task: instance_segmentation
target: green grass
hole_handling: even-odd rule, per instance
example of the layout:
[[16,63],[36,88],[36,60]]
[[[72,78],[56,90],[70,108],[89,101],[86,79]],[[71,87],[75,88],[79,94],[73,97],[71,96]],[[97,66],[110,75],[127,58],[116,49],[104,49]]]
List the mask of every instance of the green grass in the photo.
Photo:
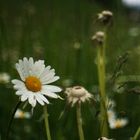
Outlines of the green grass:
[[[36,59],[45,59],[46,65],[50,65],[56,69],[56,73],[62,78],[57,83],[58,85],[63,87],[63,81],[66,79],[71,79],[74,83],[72,85],[76,84],[84,86],[91,92],[96,91],[92,88],[98,86],[97,71],[95,62],[96,60],[96,47],[91,42],[90,38],[100,27],[94,22],[97,13],[107,8],[114,9],[114,25],[108,30],[107,47],[107,60],[106,62],[107,74],[111,75],[112,74],[116,64],[117,57],[129,51],[129,58],[123,69],[123,75],[136,74],[140,75],[140,69],[139,62],[140,57],[137,51],[137,49],[140,43],[139,40],[140,35],[133,37],[129,36],[128,31],[131,27],[139,27],[139,24],[130,20],[120,5],[115,5],[116,1],[109,6],[105,6],[93,1],[77,0],[66,1],[62,0],[32,1],[16,1],[4,0],[0,2],[0,72],[6,72],[10,73],[12,79],[18,78],[18,74],[14,68],[14,64],[18,61],[19,58],[32,56]],[[51,100],[52,105],[47,106],[50,114],[49,118],[52,140],[78,140],[78,133],[76,123],[75,108],[68,110],[60,120],[58,120],[59,116],[65,105],[65,101],[57,100]],[[124,111],[129,119],[129,123],[125,128],[114,130],[110,130],[110,138],[113,138],[121,140],[128,140],[128,138],[134,135],[140,123],[139,96],[125,93],[121,94],[112,91],[112,87],[108,86],[109,94],[114,97],[117,103],[117,111],[119,112]],[[45,133],[44,122],[39,120],[42,114],[42,107],[38,105],[35,109],[33,117],[31,120],[14,120],[10,135],[10,140],[46,140]],[[4,140],[4,138],[10,117],[10,113],[12,109],[18,101],[18,97],[15,95],[11,85],[7,86],[0,84],[0,135],[2,140]],[[97,140],[99,136],[99,123],[97,118],[95,115],[95,108],[89,104],[85,104],[82,109],[84,123],[83,127],[85,134],[85,140]],[[80,43],[80,50],[76,50],[73,45],[76,43]],[[131,83],[127,87],[135,86],[135,84]],[[32,107],[28,106],[26,110],[30,111]]]

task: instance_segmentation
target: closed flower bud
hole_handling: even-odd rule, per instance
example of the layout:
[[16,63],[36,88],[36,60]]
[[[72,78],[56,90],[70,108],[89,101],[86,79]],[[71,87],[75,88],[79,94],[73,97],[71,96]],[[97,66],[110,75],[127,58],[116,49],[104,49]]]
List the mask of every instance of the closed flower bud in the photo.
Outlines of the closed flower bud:
[[91,40],[98,45],[102,45],[103,44],[105,39],[105,35],[104,32],[100,31],[99,31],[95,33],[96,34],[92,36]]
[[112,21],[113,13],[111,11],[105,10],[101,12],[102,13],[97,14],[97,20],[103,23],[104,25],[112,23]]

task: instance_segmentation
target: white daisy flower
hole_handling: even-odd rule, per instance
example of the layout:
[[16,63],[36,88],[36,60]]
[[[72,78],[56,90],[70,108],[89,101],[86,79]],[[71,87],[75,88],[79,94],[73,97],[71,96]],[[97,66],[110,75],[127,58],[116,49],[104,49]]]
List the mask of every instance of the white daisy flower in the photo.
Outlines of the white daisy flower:
[[16,62],[16,68],[20,76],[21,80],[14,79],[12,82],[14,85],[14,89],[16,89],[16,95],[20,96],[21,101],[23,102],[27,100],[28,100],[29,104],[31,104],[33,108],[34,107],[35,107],[37,102],[42,105],[46,104],[45,103],[49,104],[49,102],[46,96],[53,98],[59,98],[59,96],[55,93],[61,91],[61,88],[58,87],[53,85],[49,85],[49,84],[58,80],[59,78],[59,76],[55,76],[55,70],[50,68],[52,67],[50,66],[45,67],[44,61],[43,60],[39,60],[34,62],[33,58],[31,56],[28,60],[25,56],[22,61],[21,59],[17,64]]
[[73,86],[75,87],[66,88],[65,92],[67,95],[68,103],[72,104],[72,107],[75,103],[79,102],[78,103],[84,102],[94,97],[93,96],[93,95],[88,92],[84,87],[80,86]]

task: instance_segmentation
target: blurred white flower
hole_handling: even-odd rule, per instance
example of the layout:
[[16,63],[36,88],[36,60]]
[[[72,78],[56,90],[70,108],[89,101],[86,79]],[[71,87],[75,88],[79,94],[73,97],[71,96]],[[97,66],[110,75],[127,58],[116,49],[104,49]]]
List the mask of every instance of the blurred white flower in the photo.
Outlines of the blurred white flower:
[[109,139],[105,137],[100,137],[102,138],[98,138],[98,140],[112,140],[114,139]]
[[8,73],[4,72],[2,73],[0,73],[0,83],[6,84],[10,82],[10,75]]
[[45,103],[49,104],[49,102],[46,96],[53,98],[59,98],[59,96],[54,92],[60,92],[61,90],[61,88],[51,85],[47,85],[58,80],[59,78],[59,76],[55,76],[55,70],[50,68],[52,67],[50,66],[45,67],[44,61],[43,60],[39,60],[34,62],[33,58],[31,58],[27,59],[26,57],[22,59],[24,60],[19,60],[18,64],[17,62],[16,64],[16,68],[20,76],[21,80],[14,79],[12,82],[14,85],[14,89],[16,89],[16,95],[20,96],[21,101],[23,102],[27,100],[28,100],[32,107],[35,107],[37,102],[42,105],[46,104]]
[[16,113],[15,114],[14,118],[21,119],[25,119],[23,118],[27,119],[31,118],[31,113],[22,111],[23,110],[17,109]]
[[92,97],[93,99],[93,95],[87,91],[84,87],[80,86],[73,86],[75,87],[66,88],[65,92],[67,95],[67,97],[68,103],[72,104],[73,107],[74,105],[74,104],[78,102],[79,103],[87,101],[91,99]]
[[140,8],[140,0],[122,0],[123,4],[128,7],[133,8]]
[[121,128],[127,125],[128,123],[128,119],[126,118],[117,118],[116,112],[114,110],[115,105],[116,106],[115,102],[112,100],[108,99],[109,101],[109,105],[108,103],[109,106],[107,108],[107,112],[109,127],[112,129],[116,129]]
[[124,118],[117,118],[115,119],[110,119],[109,124],[110,128],[112,129],[116,129],[121,128],[127,125],[128,123],[128,119]]

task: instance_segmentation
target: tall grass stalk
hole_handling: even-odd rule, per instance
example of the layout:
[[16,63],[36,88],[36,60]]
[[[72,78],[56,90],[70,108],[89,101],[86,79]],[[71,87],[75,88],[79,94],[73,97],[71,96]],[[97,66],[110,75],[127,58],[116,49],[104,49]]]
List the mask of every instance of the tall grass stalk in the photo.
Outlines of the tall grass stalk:
[[97,59],[98,75],[99,80],[100,98],[101,96],[100,105],[101,116],[100,121],[100,126],[101,136],[106,136],[107,138],[108,134],[108,121],[107,116],[106,101],[106,94],[105,87],[106,89],[105,84],[105,41],[102,45],[98,46],[97,47]]
[[46,130],[47,140],[51,140],[50,130],[49,127],[49,123],[48,118],[49,114],[48,116],[47,106],[45,104],[44,109],[44,114],[45,124]]
[[134,136],[131,140],[139,140],[140,136],[140,127],[139,127],[136,132]]
[[82,122],[81,109],[81,103],[78,103],[77,106],[76,111],[77,119],[77,123],[79,135],[79,139],[82,140],[84,140],[84,134],[82,126]]

